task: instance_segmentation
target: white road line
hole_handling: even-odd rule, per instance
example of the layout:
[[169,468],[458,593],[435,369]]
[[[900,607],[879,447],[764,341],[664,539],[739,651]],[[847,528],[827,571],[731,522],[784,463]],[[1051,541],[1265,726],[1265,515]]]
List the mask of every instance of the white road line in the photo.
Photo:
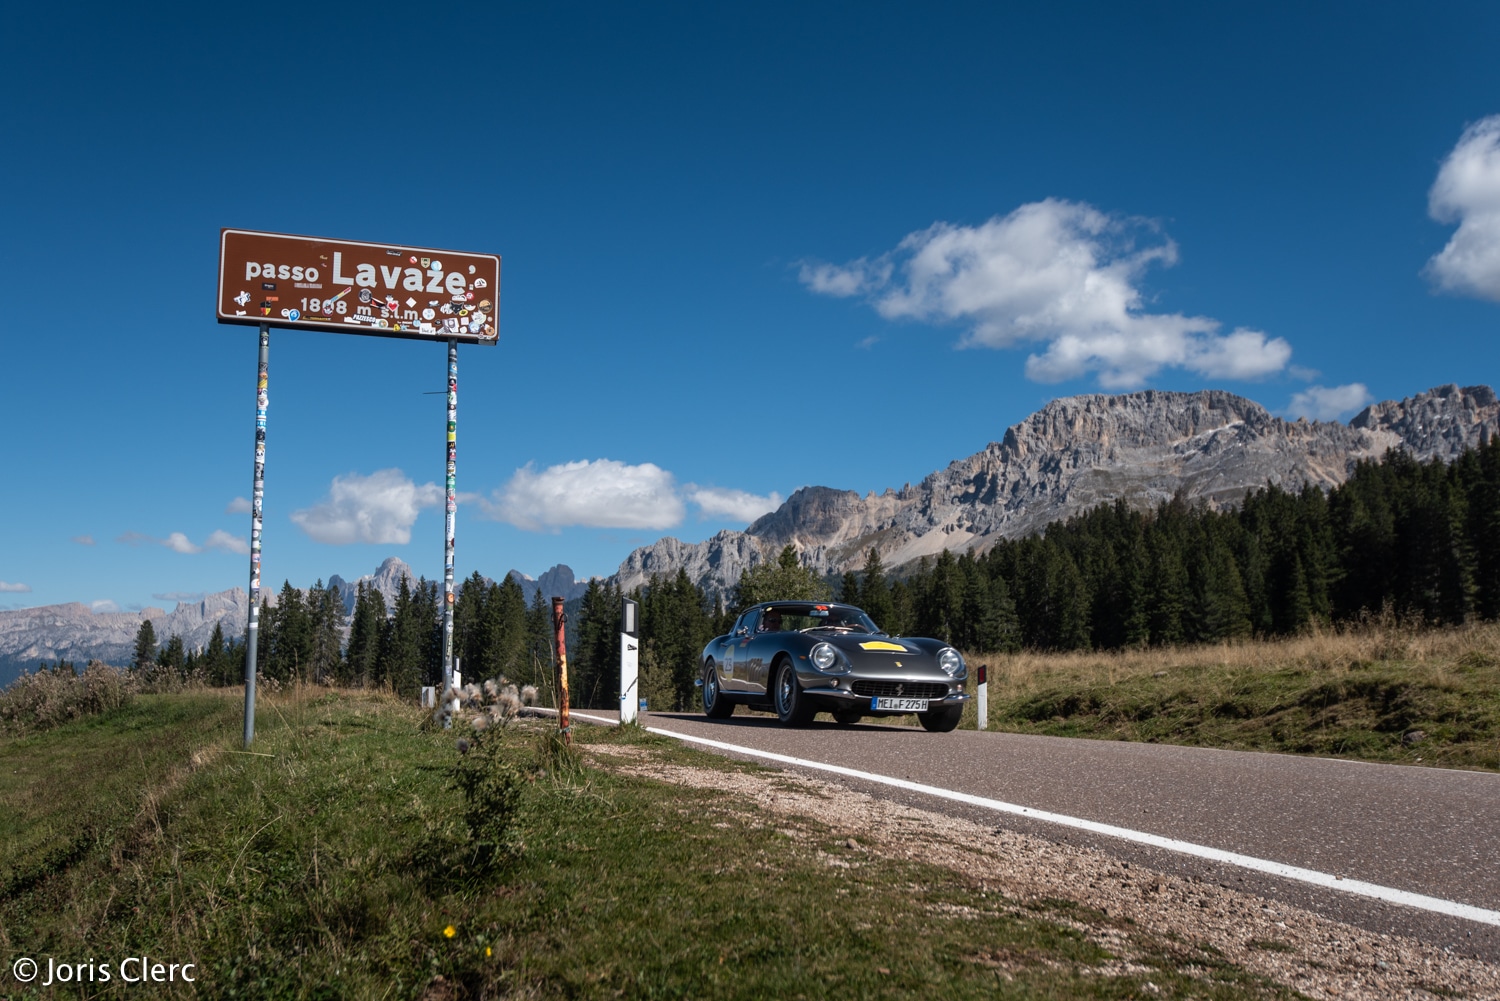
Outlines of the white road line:
[[[1500,912],[1452,901],[1267,860],[1122,827],[1026,807],[1002,801],[831,764],[808,760],[648,726],[649,732],[703,746],[798,767],[823,771],[987,809],[1115,838],[1338,891],[1499,927]],[[617,726],[617,720],[573,712],[573,717]]]

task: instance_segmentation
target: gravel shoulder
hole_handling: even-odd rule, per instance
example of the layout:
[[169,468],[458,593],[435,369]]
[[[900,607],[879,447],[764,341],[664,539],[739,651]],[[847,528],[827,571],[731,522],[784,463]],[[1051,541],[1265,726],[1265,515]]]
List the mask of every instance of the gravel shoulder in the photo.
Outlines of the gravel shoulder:
[[[1281,902],[1125,862],[1095,848],[1061,844],[1030,834],[927,811],[798,774],[768,770],[697,767],[666,760],[645,746],[594,744],[584,747],[594,764],[623,773],[687,787],[719,790],[743,805],[773,815],[789,832],[808,822],[833,831],[845,847],[825,860],[831,868],[880,864],[883,858],[915,858],[950,869],[1019,910],[1043,907],[1051,919],[1069,924],[1129,965],[1143,957],[1132,953],[1131,926],[1160,937],[1192,944],[1308,997],[1377,1001],[1458,997],[1483,1001],[1500,1001],[1500,966],[1453,953],[1403,936],[1373,933]],[[988,959],[1002,976],[1013,958],[998,954]]]

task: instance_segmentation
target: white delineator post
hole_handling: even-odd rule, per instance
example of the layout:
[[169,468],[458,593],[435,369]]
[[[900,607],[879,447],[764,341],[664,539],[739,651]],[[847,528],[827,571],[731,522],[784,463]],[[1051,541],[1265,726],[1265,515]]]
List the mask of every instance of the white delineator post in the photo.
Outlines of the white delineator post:
[[638,660],[639,652],[638,603],[628,598],[623,601],[621,625],[621,655],[619,719],[622,724],[636,721],[638,704]]
[[988,710],[987,689],[987,665],[979,665],[978,670],[977,701],[977,729],[982,730],[987,729],[987,714]]

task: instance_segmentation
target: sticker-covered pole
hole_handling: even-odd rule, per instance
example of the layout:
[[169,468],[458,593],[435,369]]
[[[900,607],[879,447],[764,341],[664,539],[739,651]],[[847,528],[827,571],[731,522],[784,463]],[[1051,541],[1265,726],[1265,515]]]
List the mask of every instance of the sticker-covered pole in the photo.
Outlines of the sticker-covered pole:
[[263,323],[259,328],[254,456],[251,510],[249,604],[246,646],[245,681],[245,699],[243,737],[245,747],[249,748],[254,738],[261,575],[264,469],[268,396],[268,370],[269,326]]
[[571,730],[565,635],[564,597],[553,596],[551,600],[553,609],[553,621],[557,654],[558,689],[559,697],[558,712],[559,728],[565,743],[571,744]]
[[[445,693],[454,685],[454,614],[455,608],[454,569],[456,513],[456,429],[457,407],[457,340],[449,338],[447,367],[446,474],[443,633],[442,653],[443,665],[443,689]],[[451,727],[452,714],[444,714],[445,727]]]

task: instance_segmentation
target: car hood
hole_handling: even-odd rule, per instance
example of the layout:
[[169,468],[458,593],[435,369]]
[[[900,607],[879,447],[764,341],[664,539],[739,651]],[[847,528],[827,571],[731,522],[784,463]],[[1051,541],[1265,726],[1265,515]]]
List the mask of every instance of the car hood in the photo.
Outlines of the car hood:
[[865,634],[837,634],[819,638],[849,655],[868,657],[890,656],[927,657],[931,656],[913,641],[894,637]]

